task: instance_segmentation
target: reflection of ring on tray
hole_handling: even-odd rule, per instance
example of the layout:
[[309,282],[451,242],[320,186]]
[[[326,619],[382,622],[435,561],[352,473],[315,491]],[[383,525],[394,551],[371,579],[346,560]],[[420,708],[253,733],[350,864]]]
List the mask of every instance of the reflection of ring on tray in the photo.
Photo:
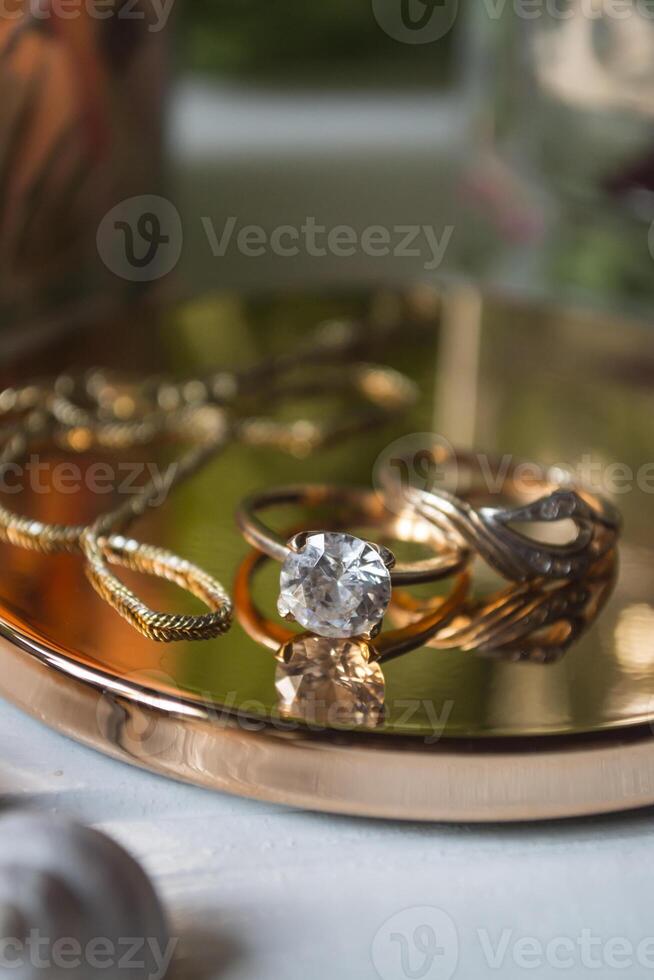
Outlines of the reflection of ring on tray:
[[362,637],[338,638],[325,637],[306,632],[298,633],[263,615],[252,598],[252,584],[255,573],[271,558],[252,549],[238,567],[234,585],[235,609],[239,622],[251,638],[274,651],[278,662],[275,684],[278,695],[278,709],[282,715],[300,717],[315,725],[356,725],[373,728],[384,721],[385,679],[379,664],[423,645],[433,632],[450,621],[460,609],[469,588],[469,575],[461,572],[455,579],[450,595],[431,603],[429,610],[403,627],[382,632],[373,640]]
[[[596,620],[614,588],[618,565],[616,552],[611,551],[596,562],[584,577],[575,581],[516,583],[489,596],[469,597],[460,611],[426,641],[426,645],[442,650],[453,649],[490,654],[509,660],[526,660],[542,663],[558,660]],[[430,608],[430,600],[419,600],[405,592],[395,591],[390,610],[391,619],[401,624],[419,621]]]

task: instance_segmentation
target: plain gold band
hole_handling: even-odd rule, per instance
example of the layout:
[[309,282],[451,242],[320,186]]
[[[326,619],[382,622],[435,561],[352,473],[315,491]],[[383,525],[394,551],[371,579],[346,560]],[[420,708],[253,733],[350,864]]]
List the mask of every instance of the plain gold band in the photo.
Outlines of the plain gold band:
[[446,535],[424,518],[408,509],[399,514],[389,511],[380,496],[374,491],[362,488],[312,484],[298,484],[263,490],[245,498],[236,510],[235,520],[247,542],[259,551],[282,563],[290,553],[285,537],[272,530],[258,518],[257,512],[274,506],[289,505],[313,508],[328,506],[336,515],[339,527],[364,525],[383,526],[386,534],[403,541],[423,543],[432,547],[436,553],[434,557],[411,563],[396,563],[390,571],[392,585],[433,581],[462,571],[468,563],[470,551],[448,539]]

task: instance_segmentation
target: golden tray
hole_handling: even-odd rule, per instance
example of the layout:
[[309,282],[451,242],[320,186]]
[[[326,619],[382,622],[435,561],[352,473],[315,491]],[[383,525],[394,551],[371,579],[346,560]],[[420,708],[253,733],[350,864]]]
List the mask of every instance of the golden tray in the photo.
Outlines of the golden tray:
[[[385,665],[387,716],[377,730],[320,730],[281,718],[276,708],[274,656],[248,637],[237,622],[228,635],[209,641],[160,645],[141,637],[94,594],[76,556],[47,557],[0,545],[0,692],[27,712],[64,733],[124,761],[211,788],[295,806],[344,813],[405,819],[481,821],[547,818],[627,809],[654,803],[654,507],[654,466],[647,468],[654,403],[654,332],[635,324],[478,297],[470,291],[455,290],[425,312],[434,322],[432,342],[379,357],[413,377],[422,395],[411,415],[382,429],[356,436],[307,459],[293,459],[275,450],[233,446],[137,524],[134,534],[197,562],[230,588],[237,566],[248,550],[232,522],[235,506],[244,493],[269,485],[306,480],[369,485],[376,458],[392,441],[409,433],[437,432],[451,441],[551,463],[576,464],[588,453],[609,468],[625,520],[618,583],[602,615],[558,664],[506,663],[459,651],[417,650]],[[190,376],[214,366],[243,365],[291,347],[321,318],[362,314],[385,303],[365,295],[321,298],[304,295],[247,299],[221,294],[198,299],[163,317],[147,313],[68,334],[2,370],[2,385],[68,368],[102,364],[122,369]],[[112,500],[97,501],[83,486],[73,493],[32,489],[9,504],[36,518],[63,523],[86,521]],[[128,574],[124,577],[153,608],[197,609],[193,600],[161,581]],[[275,612],[275,570],[270,566],[257,583],[257,598],[264,609]],[[331,410],[314,403],[285,409],[289,413]],[[157,462],[149,449],[131,461],[136,464]]]

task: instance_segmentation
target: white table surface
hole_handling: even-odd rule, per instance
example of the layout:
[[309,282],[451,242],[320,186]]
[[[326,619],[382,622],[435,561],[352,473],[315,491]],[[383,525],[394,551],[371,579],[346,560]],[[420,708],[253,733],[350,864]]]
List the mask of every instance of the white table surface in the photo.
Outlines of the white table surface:
[[[204,980],[348,980],[425,978],[429,980],[537,977],[644,977],[654,975],[654,925],[652,903],[654,830],[650,811],[590,820],[516,826],[427,825],[379,822],[295,811],[218,794],[163,779],[102,756],[52,731],[8,704],[0,701],[1,783],[5,805],[31,805],[76,817],[111,834],[141,860],[154,879],[170,913],[174,933],[180,940],[174,976]],[[432,934],[416,927],[432,924],[441,953],[426,958],[414,945]],[[411,955],[402,967],[402,946]]]

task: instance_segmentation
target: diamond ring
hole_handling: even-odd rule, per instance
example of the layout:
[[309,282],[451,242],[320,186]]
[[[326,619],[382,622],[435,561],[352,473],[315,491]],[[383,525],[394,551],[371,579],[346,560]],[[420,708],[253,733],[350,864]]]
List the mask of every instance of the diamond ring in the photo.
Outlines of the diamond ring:
[[[379,633],[394,584],[431,581],[461,571],[468,562],[467,547],[451,543],[442,531],[414,513],[391,514],[376,493],[365,489],[317,485],[301,485],[266,490],[246,498],[237,511],[236,520],[246,540],[260,551],[282,563],[278,611],[285,619],[294,620],[306,629],[320,636],[335,638],[359,636],[372,639]],[[302,530],[286,540],[262,523],[256,515],[259,510],[284,504],[314,508],[328,505],[337,518],[329,523],[338,530]],[[383,527],[386,535],[402,541],[426,544],[435,552],[434,557],[408,564],[398,563],[389,548],[339,529],[358,525]]]
[[464,572],[454,577],[448,594],[430,602],[423,614],[414,616],[410,623],[383,633],[373,642],[365,638],[331,638],[308,633],[294,633],[286,626],[266,617],[257,606],[252,595],[253,578],[269,557],[253,549],[244,558],[237,571],[234,584],[235,612],[242,627],[252,639],[275,652],[277,661],[275,682],[278,698],[278,709],[283,716],[301,717],[315,724],[351,724],[375,727],[383,721],[385,682],[381,664],[423,646],[439,629],[447,626],[463,608],[470,585],[468,572]]

